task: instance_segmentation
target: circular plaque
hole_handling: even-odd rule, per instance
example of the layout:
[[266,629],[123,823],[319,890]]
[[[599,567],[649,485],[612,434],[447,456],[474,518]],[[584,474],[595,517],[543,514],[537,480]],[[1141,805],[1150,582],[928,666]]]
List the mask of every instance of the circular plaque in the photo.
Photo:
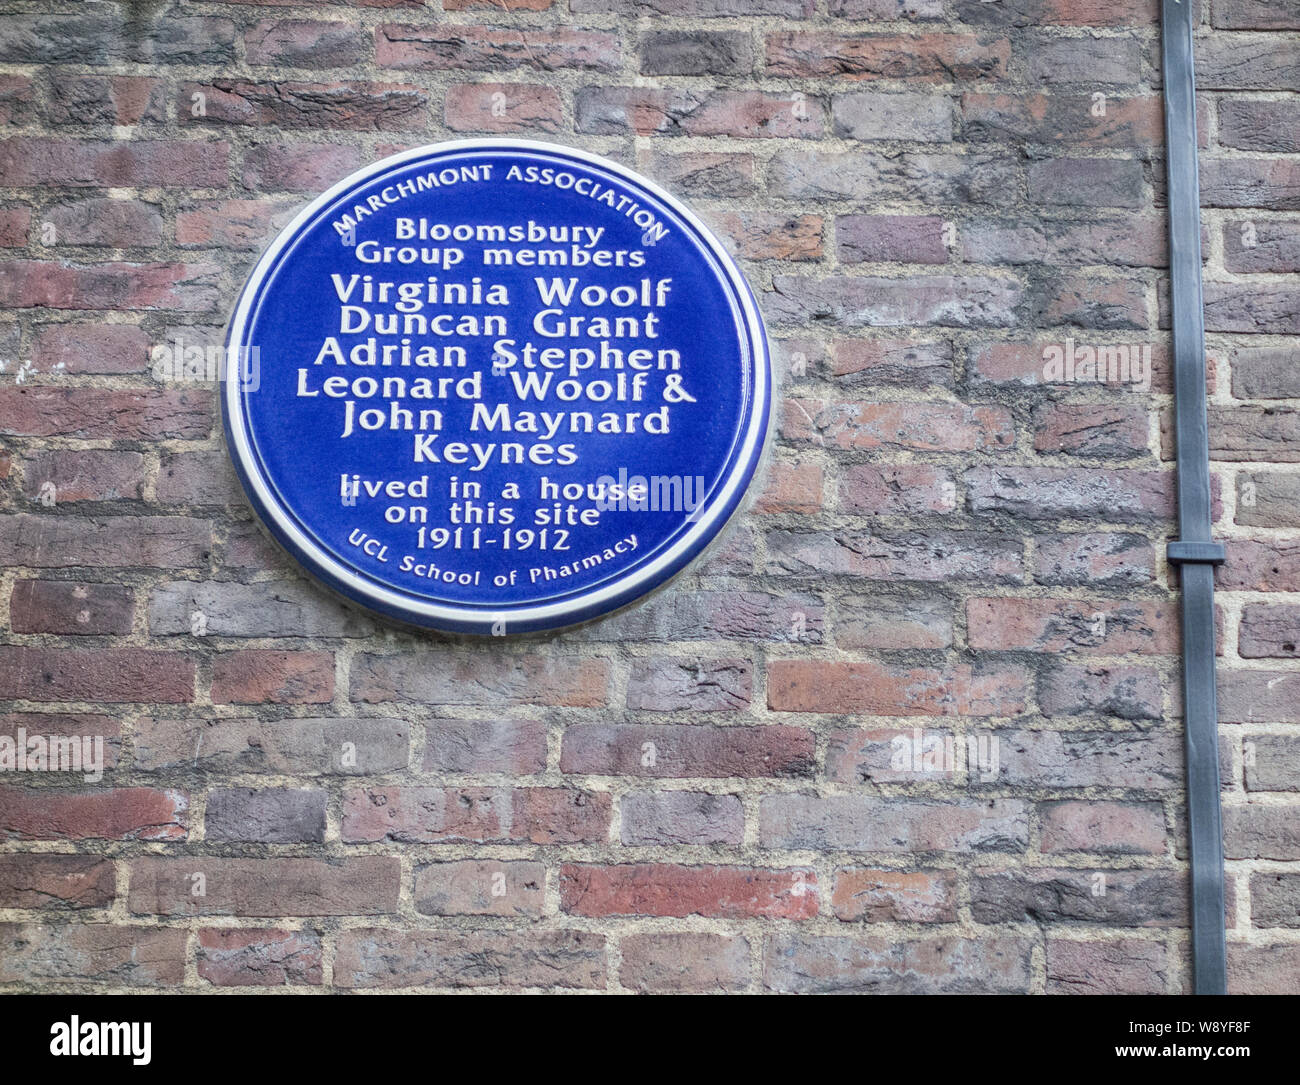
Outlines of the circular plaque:
[[594,155],[543,143],[494,139],[447,142],[392,156],[341,181],[298,215],[262,256],[239,297],[228,331],[223,402],[227,445],[252,505],[274,537],[317,578],[364,606],[407,623],[461,633],[502,634],[560,628],[606,614],[657,588],[702,552],[742,501],[765,447],[771,400],[770,364],[763,326],[749,285],[717,239],[676,199],[626,168]]

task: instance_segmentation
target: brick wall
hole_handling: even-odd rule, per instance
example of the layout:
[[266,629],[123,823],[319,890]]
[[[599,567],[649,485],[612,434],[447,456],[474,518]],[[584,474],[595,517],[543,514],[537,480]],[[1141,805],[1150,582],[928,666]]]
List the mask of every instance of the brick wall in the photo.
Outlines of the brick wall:
[[[528,0],[4,3],[0,30],[0,358],[0,733],[101,736],[110,764],[101,782],[45,772],[0,778],[0,988],[572,988],[601,990],[1184,991],[1189,983],[1177,607],[1162,549],[1173,529],[1162,120],[1156,0]],[[644,606],[575,633],[522,641],[455,641],[400,631],[333,601],[272,548],[252,522],[222,449],[213,383],[156,379],[157,351],[213,344],[256,254],[304,201],[362,164],[424,141],[488,133],[552,138],[629,163],[688,199],[740,255],[770,324],[784,395],[773,459],[756,503],[709,558]],[[1294,992],[1300,979],[1300,475],[1300,283],[1300,5],[1294,0],[1203,0],[1198,44],[1216,525],[1232,556],[1218,578],[1231,987]],[[1152,378],[1101,383],[1044,370],[1046,346],[1152,359]]]

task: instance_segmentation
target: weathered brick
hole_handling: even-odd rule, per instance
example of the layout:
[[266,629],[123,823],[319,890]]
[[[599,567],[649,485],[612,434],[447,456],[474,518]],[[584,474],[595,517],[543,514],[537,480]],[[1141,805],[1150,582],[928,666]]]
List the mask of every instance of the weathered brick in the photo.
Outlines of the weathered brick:
[[433,720],[426,728],[424,770],[429,771],[480,773],[493,772],[529,775],[544,771],[546,764],[546,729],[536,720],[498,720]]
[[1267,806],[1251,804],[1226,806],[1223,811],[1225,857],[1232,859],[1261,859],[1286,861],[1300,859],[1300,826],[1297,825],[1293,807]]
[[956,921],[956,873],[951,871],[904,871],[864,868],[837,869],[832,904],[837,918],[846,921],[931,923]]
[[923,264],[942,264],[948,262],[949,254],[944,241],[945,221],[935,216],[864,215],[839,216],[835,223],[840,262],[899,262]]
[[409,761],[410,728],[403,720],[376,718],[294,718],[271,721],[241,718],[176,719],[147,716],[137,721],[134,728],[135,768],[148,772],[269,773],[299,775],[365,775],[405,769]]
[[1225,224],[1223,231],[1224,267],[1231,272],[1241,274],[1264,273],[1300,273],[1300,224],[1291,222],[1242,220]]
[[559,871],[561,908],[567,913],[591,918],[624,915],[681,917],[695,915],[716,918],[770,918],[805,919],[817,915],[818,906],[815,873],[802,869],[774,870],[726,866],[691,866],[643,863],[614,865],[564,864]]
[[0,646],[0,698],[48,702],[88,700],[110,702],[183,703],[194,700],[195,660],[183,653],[131,647],[94,649],[12,646]]
[[1282,943],[1274,945],[1254,945],[1235,943],[1228,946],[1228,993],[1233,994],[1300,994],[1300,945],[1293,943]]
[[1046,946],[1047,992],[1053,994],[1081,993],[1086,994],[1133,995],[1165,993],[1170,968],[1163,942],[1132,939],[1097,941],[1077,941],[1064,938],[1048,938]]
[[244,32],[245,55],[249,64],[297,68],[325,68],[348,67],[361,61],[367,52],[361,35],[355,25],[346,22],[302,19],[263,19]]
[[1258,734],[1248,736],[1244,741],[1245,781],[1246,789],[1252,792],[1267,791],[1300,792],[1300,738],[1283,735]]
[[796,151],[781,150],[772,158],[769,173],[769,192],[780,197],[812,199],[898,200],[919,201],[929,206],[973,203],[1003,206],[1013,203],[1023,188],[1020,166],[1005,156],[980,154],[960,155],[913,152],[897,154],[861,151],[819,151],[813,149]]
[[322,843],[324,839],[327,797],[325,791],[282,788],[232,788],[211,790],[208,795],[205,819],[205,839],[213,841],[276,843]]
[[631,792],[621,800],[621,842],[629,846],[664,846],[678,844],[741,844],[744,836],[744,813],[739,796],[684,791]]
[[782,411],[781,434],[790,441],[808,441],[822,446],[847,450],[903,449],[922,451],[975,452],[1008,448],[1014,444],[1015,433],[1013,417],[1006,408],[932,403],[882,403],[794,399],[786,402]]
[[740,31],[653,31],[642,37],[639,44],[640,72],[649,75],[703,75],[715,77],[725,75],[742,75],[752,70],[754,59],[750,35]]
[[0,434],[29,437],[55,436],[99,440],[203,439],[212,429],[212,398],[207,390],[158,390],[122,391],[85,387],[67,388],[24,386],[10,386],[0,390]]
[[[257,917],[378,915],[396,912],[401,861],[395,856],[359,856],[341,860],[281,857],[266,859],[204,856],[150,856],[130,860],[128,907],[132,914],[173,916],[222,915]],[[196,874],[202,875],[203,895],[195,895]]]
[[1286,30],[1300,29],[1300,5],[1294,0],[1214,0],[1211,10],[1211,25],[1217,28],[1231,29]]
[[624,987],[647,993],[715,993],[743,990],[748,984],[750,944],[740,935],[687,932],[654,932],[629,934],[620,940],[621,963],[619,978]]
[[508,842],[548,844],[604,841],[608,835],[612,806],[610,794],[563,788],[395,787],[356,788],[344,794],[342,829],[343,840],[351,843],[390,841],[402,843]]
[[37,186],[50,184],[73,187],[155,186],[194,187],[217,187],[226,184],[230,145],[220,141],[157,140],[121,141],[32,137],[15,137],[0,141],[0,182],[12,186]]
[[[177,100],[177,118],[184,124],[225,124],[292,128],[331,128],[358,131],[395,131],[418,130],[425,127],[428,102],[425,92],[412,84],[345,80],[327,83],[287,81],[255,82],[233,79],[218,79],[208,83],[189,82],[181,85]],[[195,95],[202,95],[203,112],[193,113]]]
[[121,248],[157,246],[162,242],[162,213],[157,205],[134,199],[82,198],[46,208],[43,214],[43,225],[48,222],[54,229],[54,243],[58,245]]
[[1167,839],[1163,807],[1158,803],[1144,803],[1093,801],[1063,801],[1040,804],[1039,810],[1041,849],[1044,853],[1082,851],[1113,854],[1164,855]]
[[1070,716],[1089,715],[1111,716],[1129,720],[1160,719],[1163,715],[1162,685],[1159,672],[1149,667],[1098,665],[1083,666],[1055,663],[1040,672],[1037,691],[1038,701],[1045,714]]
[[135,263],[117,262],[89,265],[58,261],[14,260],[0,268],[0,305],[11,308],[43,307],[78,310],[163,310],[207,312],[217,308],[219,269],[212,263]]
[[3,787],[0,791],[0,834],[9,839],[55,840],[107,839],[114,840],[185,841],[188,831],[188,800],[178,791],[147,788],[128,788],[87,791],[68,791],[63,789]]
[[329,703],[334,692],[334,657],[332,652],[315,650],[283,651],[264,649],[250,649],[218,653],[213,659],[211,695],[214,703],[257,704],[267,703],[290,704]]
[[838,614],[835,637],[838,647],[850,649],[937,649],[949,647],[953,642],[953,604],[943,596],[881,591],[864,594],[847,594],[836,599]]
[[1005,75],[1011,51],[1009,40],[958,33],[848,35],[819,31],[769,33],[766,43],[766,68],[770,75],[793,78],[846,77],[862,80],[884,79],[939,83],[996,79]]
[[1012,799],[939,801],[916,801],[858,795],[814,796],[793,794],[765,795],[760,804],[760,841],[764,848],[903,854],[944,851],[967,853],[998,851],[1022,852],[1028,844],[1028,815],[1026,803]]
[[1150,583],[1154,578],[1155,556],[1152,541],[1141,535],[1113,532],[1072,532],[1035,536],[1032,566],[1035,581],[1042,584],[1074,586],[1101,585],[1137,585]]
[[257,637],[316,636],[352,637],[368,635],[375,628],[369,618],[341,604],[303,581],[262,581],[247,585],[231,582],[203,581],[172,581],[153,588],[148,601],[149,628],[154,635],[194,634],[197,621],[204,636]]
[[187,933],[184,929],[96,924],[63,924],[56,926],[10,923],[0,924],[0,983],[58,984],[87,982],[129,986],[176,986],[184,981]]
[[1248,604],[1242,608],[1239,630],[1238,652],[1245,658],[1296,658],[1299,653],[1296,645],[1300,643],[1300,606],[1285,604]]
[[530,28],[527,32],[488,26],[417,26],[388,23],[375,28],[376,60],[377,67],[404,70],[484,70],[498,72],[527,67],[548,71],[563,69],[616,71],[622,61],[618,37],[608,32]]
[[361,158],[357,148],[328,144],[271,142],[258,144],[249,148],[244,155],[242,177],[244,186],[251,191],[296,191],[315,192],[324,190],[360,166]]
[[350,697],[355,701],[370,703],[412,701],[438,705],[467,705],[490,707],[537,704],[576,707],[602,707],[607,701],[609,689],[609,666],[605,660],[568,656],[515,655],[507,660],[483,653],[408,651],[400,655],[359,655],[353,660]]
[[956,937],[901,941],[892,937],[856,938],[795,933],[769,934],[764,951],[763,980],[766,989],[784,993],[829,993],[872,992],[897,994],[948,993],[1025,993],[1030,990],[1032,941],[1007,937],[960,938]]
[[839,505],[842,510],[849,513],[911,515],[954,512],[957,506],[957,492],[954,478],[947,470],[928,464],[907,464],[903,465],[867,465],[851,467],[845,471],[839,486]]
[[564,734],[560,765],[563,773],[673,778],[798,777],[812,775],[815,748],[815,736],[807,729],[778,725],[751,726],[587,724],[567,727]]
[[323,977],[323,953],[321,937],[317,931],[253,928],[206,928],[199,931],[196,963],[198,976],[217,987],[256,987],[320,985]]
[[1272,927],[1291,928],[1300,927],[1300,875],[1288,872],[1266,873],[1253,874],[1250,880],[1251,908],[1251,925],[1257,928],[1268,928]]
[[58,910],[96,908],[111,904],[115,897],[115,875],[112,861],[99,856],[31,853],[0,855],[0,907],[8,909]]
[[545,904],[546,868],[542,863],[528,861],[462,860],[430,864],[418,869],[415,876],[414,897],[416,910],[423,914],[445,916],[476,915],[541,917]]
[[752,689],[752,667],[747,661],[736,659],[682,659],[662,657],[634,660],[627,687],[627,707],[631,710],[668,712],[673,711],[723,712],[742,710],[749,705]]
[[530,132],[554,132],[559,130],[563,109],[557,92],[550,86],[510,83],[455,84],[447,89],[444,106],[444,121],[451,130],[462,132],[485,131],[497,133]]
[[942,668],[897,666],[871,662],[808,661],[792,659],[770,661],[768,668],[768,707],[775,711],[835,713],[867,713],[877,715],[941,715],[1010,716],[1024,711],[1027,693],[1027,677],[1015,667],[974,669],[966,664]]
[[929,581],[964,580],[1017,583],[1023,581],[1023,550],[1020,541],[1007,536],[955,531],[881,530],[878,534],[848,529],[834,532],[807,532],[773,531],[768,534],[768,553],[764,568],[769,573],[791,575],[849,575],[868,579]]
[[914,276],[905,280],[869,277],[831,276],[819,279],[776,274],[773,279],[773,290],[766,298],[766,316],[777,324],[832,324],[847,327],[928,325],[961,328],[1011,326],[1017,322],[1016,310],[1022,299],[1022,289],[1016,281],[989,277]]
[[953,382],[953,355],[949,342],[928,342],[916,343],[904,340],[869,340],[841,339],[834,344],[830,372],[837,383],[846,386],[865,385],[875,387],[883,385],[952,387]]
[[[978,872],[971,879],[971,912],[977,923],[997,923],[1035,921],[1041,923],[1091,923],[1114,927],[1177,927],[1187,923],[1187,896],[1185,878],[1176,872],[1160,870],[1098,870],[1055,868],[1024,868]],[[1097,892],[1098,878],[1104,878],[1104,892]]]
[[526,931],[467,930],[421,930],[409,931],[350,929],[339,935],[334,966],[335,984],[343,988],[441,987],[458,988],[550,988],[603,989],[606,981],[605,936],[587,931],[544,930]]
[[141,373],[145,371],[148,361],[148,337],[143,329],[135,325],[113,324],[60,323],[40,326],[36,332],[33,354],[38,370],[72,375]]
[[1157,471],[1118,469],[1101,472],[1049,467],[977,467],[967,472],[965,478],[970,508],[974,513],[997,512],[1033,520],[1088,519],[1127,523],[1168,520],[1175,512],[1173,475]]

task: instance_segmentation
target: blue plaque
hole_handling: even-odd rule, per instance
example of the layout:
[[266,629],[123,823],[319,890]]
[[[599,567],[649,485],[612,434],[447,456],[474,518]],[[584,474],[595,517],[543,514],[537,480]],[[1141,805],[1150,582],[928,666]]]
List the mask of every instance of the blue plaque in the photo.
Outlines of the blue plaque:
[[739,506],[763,453],[769,425],[771,374],[764,329],[752,292],[721,244],[683,204],[646,179],[598,156],[544,143],[489,138],[437,144],[390,157],[341,181],[299,214],[262,256],[239,297],[228,331],[223,405],[227,444],[251,504],[275,538],[319,579],[359,603],[401,621],[457,633],[496,634],[555,629],[606,614],[652,591],[700,554]]

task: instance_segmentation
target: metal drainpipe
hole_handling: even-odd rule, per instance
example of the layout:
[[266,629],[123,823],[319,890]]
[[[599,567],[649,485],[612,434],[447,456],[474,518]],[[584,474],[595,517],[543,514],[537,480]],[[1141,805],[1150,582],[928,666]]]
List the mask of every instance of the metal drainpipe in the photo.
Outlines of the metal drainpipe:
[[1225,561],[1224,545],[1212,541],[1197,139],[1192,0],[1162,0],[1162,47],[1169,205],[1179,539],[1167,545],[1168,561],[1181,567],[1183,670],[1191,876],[1193,962],[1196,994],[1226,994],[1224,877],[1217,733],[1217,696],[1215,675],[1214,566]]

